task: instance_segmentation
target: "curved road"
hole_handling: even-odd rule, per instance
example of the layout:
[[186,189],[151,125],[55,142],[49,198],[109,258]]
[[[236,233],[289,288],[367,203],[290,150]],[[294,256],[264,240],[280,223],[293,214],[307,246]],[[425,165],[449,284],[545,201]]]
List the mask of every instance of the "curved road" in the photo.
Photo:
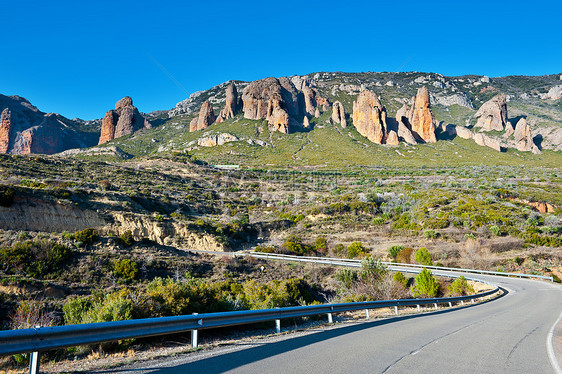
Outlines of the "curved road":
[[[467,275],[494,283],[508,290],[507,294],[493,301],[456,309],[390,318],[330,329],[301,336],[237,350],[223,351],[215,355],[197,354],[184,358],[164,359],[121,368],[119,372],[150,373],[301,373],[539,373],[557,373],[556,369],[549,355],[549,333],[558,320],[562,307],[562,290],[560,286],[540,281],[479,275]],[[555,330],[554,351],[561,342],[562,336]]]

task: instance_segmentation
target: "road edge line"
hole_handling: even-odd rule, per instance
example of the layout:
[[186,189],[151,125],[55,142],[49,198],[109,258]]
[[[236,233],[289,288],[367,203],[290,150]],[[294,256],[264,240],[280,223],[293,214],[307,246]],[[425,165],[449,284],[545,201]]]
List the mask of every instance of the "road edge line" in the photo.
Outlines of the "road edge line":
[[562,371],[558,363],[558,361],[554,352],[554,347],[553,349],[552,341],[554,333],[554,331],[557,326],[562,319],[562,312],[561,312],[558,318],[551,328],[547,336],[547,347],[549,359],[553,368],[558,374],[562,374]]

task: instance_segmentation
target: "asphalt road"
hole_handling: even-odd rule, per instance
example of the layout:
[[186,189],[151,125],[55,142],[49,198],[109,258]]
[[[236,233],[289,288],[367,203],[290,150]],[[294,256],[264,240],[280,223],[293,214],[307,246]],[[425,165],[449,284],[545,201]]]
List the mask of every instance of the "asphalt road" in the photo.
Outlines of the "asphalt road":
[[549,338],[562,310],[562,287],[545,282],[512,278],[471,275],[499,285],[509,291],[506,295],[489,302],[452,310],[448,309],[436,312],[391,318],[325,330],[293,338],[236,350],[225,350],[214,355],[204,354],[184,358],[162,359],[115,370],[124,373],[240,373],[518,373],[557,373],[549,354],[549,345],[553,345],[555,354],[551,355],[556,360],[558,346],[562,344],[562,329],[554,329],[554,339]]

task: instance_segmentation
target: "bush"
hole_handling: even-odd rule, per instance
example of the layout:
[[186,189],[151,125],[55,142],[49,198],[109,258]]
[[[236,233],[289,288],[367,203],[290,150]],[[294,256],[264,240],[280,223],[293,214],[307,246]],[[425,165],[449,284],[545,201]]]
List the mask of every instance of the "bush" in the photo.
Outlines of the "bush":
[[388,268],[378,259],[371,257],[369,257],[361,261],[361,269],[359,274],[362,280],[368,282],[374,283],[379,281],[383,279],[388,273]]
[[95,242],[99,237],[97,230],[96,230],[92,228],[88,228],[74,233],[74,239],[79,242],[81,242],[85,244],[91,244]]
[[411,263],[411,260],[413,252],[413,248],[406,247],[401,250],[398,254],[396,258],[396,262],[401,263],[407,263],[407,264]]
[[470,295],[475,293],[475,291],[472,285],[470,285],[464,276],[462,276],[458,278],[448,287],[449,292],[453,295],[457,296]]
[[383,217],[379,216],[378,216],[374,218],[373,218],[371,222],[372,225],[383,225],[385,223],[385,219]]
[[492,233],[497,236],[501,236],[502,234],[501,230],[497,225],[493,225],[489,227],[489,228]]
[[119,242],[123,245],[127,247],[128,247],[132,246],[135,242],[135,240],[131,231],[132,230],[128,230],[119,236]]
[[123,289],[106,295],[102,292],[95,293],[92,297],[86,297],[71,299],[63,305],[63,311],[65,324],[76,324],[105,322],[125,320],[129,320],[133,318],[134,304],[130,297],[130,291]]
[[421,247],[420,249],[415,252],[415,256],[414,256],[416,263],[420,264],[421,265],[431,266],[432,264],[432,260],[430,252],[425,247]]
[[435,276],[429,270],[424,268],[421,271],[415,279],[415,285],[411,285],[411,290],[412,294],[416,297],[422,296],[423,297],[436,297],[439,290],[439,282]]
[[305,255],[310,253],[314,251],[312,247],[303,243],[301,238],[295,235],[291,235],[287,239],[283,245],[283,248],[287,250],[288,252],[293,253],[299,255]]
[[404,248],[402,245],[394,245],[390,247],[388,251],[390,257],[395,261],[398,255]]
[[341,269],[341,270],[336,271],[335,278],[339,283],[341,287],[347,290],[351,288],[354,283],[359,279],[358,277],[358,273],[356,270],[348,269]]
[[327,240],[325,236],[321,236],[317,237],[314,244],[314,248],[316,252],[322,254],[326,254],[328,250]]
[[424,233],[424,237],[428,239],[433,239],[437,238],[438,234],[435,230],[426,230]]
[[408,287],[409,280],[405,277],[403,273],[399,272],[396,272],[393,277],[393,280],[397,283],[401,285],[404,289],[407,289]]
[[44,276],[52,272],[60,270],[61,266],[70,259],[72,252],[68,247],[46,240],[17,242],[11,247],[0,249],[0,263],[4,271],[9,274],[15,274],[28,275],[34,277]]
[[369,250],[360,242],[354,242],[349,245],[347,249],[349,259],[350,258],[352,258],[363,257],[367,255]]
[[333,254],[336,256],[341,257],[345,256],[347,251],[345,246],[342,244],[340,243],[336,245],[333,250]]
[[123,260],[118,260],[114,263],[114,267],[113,272],[117,277],[127,280],[133,280],[137,278],[139,270],[138,265],[135,261],[128,259],[121,259]]

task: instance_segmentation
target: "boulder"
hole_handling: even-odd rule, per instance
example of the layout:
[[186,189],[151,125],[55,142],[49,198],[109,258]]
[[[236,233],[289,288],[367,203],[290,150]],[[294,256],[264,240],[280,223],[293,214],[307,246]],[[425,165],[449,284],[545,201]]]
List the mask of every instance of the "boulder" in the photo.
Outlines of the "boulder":
[[317,106],[314,112],[314,116],[315,118],[319,118],[321,114],[319,109]]
[[488,101],[481,106],[475,115],[478,119],[475,127],[481,127],[483,131],[503,131],[507,122],[507,109],[506,96],[503,94],[499,94]]
[[226,133],[222,133],[218,135],[212,135],[198,139],[198,146],[208,147],[219,146],[229,142],[239,141],[239,138],[231,134]]
[[396,112],[396,119],[398,126],[397,133],[398,137],[402,139],[409,144],[413,145],[417,144],[417,142],[411,131],[409,126],[408,113],[408,109],[405,104]]
[[232,118],[236,115],[237,109],[238,97],[238,93],[236,87],[234,83],[230,83],[226,91],[226,99],[225,106],[219,113],[216,119],[216,122],[219,123],[223,122],[228,119]]
[[430,109],[430,102],[429,91],[424,85],[423,87],[419,88],[416,95],[412,100],[412,106],[409,112],[408,118],[412,133],[416,137],[421,141],[433,143],[437,141],[435,131],[435,127],[436,121]]
[[513,134],[514,134],[515,130],[513,126],[510,121],[507,121],[505,128],[505,132],[503,136],[504,138],[508,138],[509,137]]
[[342,128],[345,128],[347,125],[345,114],[345,110],[341,102],[339,101],[335,101],[332,107],[332,115],[331,117],[335,124],[336,123],[341,124]]
[[455,131],[456,129],[456,135],[464,139],[471,139],[475,136],[474,135],[471,131],[471,130],[463,126],[456,126]]
[[353,123],[359,133],[367,138],[372,142],[378,144],[382,144],[386,137],[387,128],[386,119],[386,110],[382,105],[374,92],[367,90],[363,90],[358,96],[357,100],[353,104]]
[[499,152],[501,152],[501,147],[500,143],[496,140],[486,135],[481,133],[476,133],[478,134],[474,134],[473,138],[476,143],[481,146],[486,146],[491,148]]
[[137,108],[133,106],[133,102],[131,97],[127,96],[116,102],[115,110],[111,110],[106,113],[102,121],[102,125],[98,144],[102,144],[119,137],[131,134],[143,128],[150,128],[151,124],[141,115]]
[[2,112],[0,116],[0,154],[4,154],[8,153],[10,143],[11,125],[11,111],[6,107]]
[[514,135],[516,146],[519,151],[527,152],[531,152],[535,154],[542,153],[534,143],[532,136],[530,127],[525,118],[521,118],[517,123],[515,128]]
[[386,144],[390,145],[395,146],[399,145],[399,141],[397,133],[395,131],[391,130],[392,131],[389,131],[386,142]]

